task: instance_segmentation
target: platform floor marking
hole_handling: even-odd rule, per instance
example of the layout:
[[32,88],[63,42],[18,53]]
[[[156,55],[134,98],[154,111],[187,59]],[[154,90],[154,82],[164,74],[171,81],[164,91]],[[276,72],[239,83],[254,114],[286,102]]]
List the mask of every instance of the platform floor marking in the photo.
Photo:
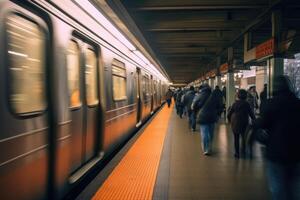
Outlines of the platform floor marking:
[[169,121],[173,109],[172,105],[169,109],[166,104],[161,111],[145,129],[141,136],[138,139],[120,162],[106,180],[93,197],[93,200],[150,200],[152,199],[155,182],[165,138],[167,132]]

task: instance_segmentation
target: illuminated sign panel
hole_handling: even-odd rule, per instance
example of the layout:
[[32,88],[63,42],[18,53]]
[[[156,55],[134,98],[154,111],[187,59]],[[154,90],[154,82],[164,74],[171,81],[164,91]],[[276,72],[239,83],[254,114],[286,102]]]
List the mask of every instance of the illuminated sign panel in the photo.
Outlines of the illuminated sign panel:
[[274,52],[274,38],[270,38],[272,39],[268,40],[265,42],[261,44],[256,47],[256,59],[258,59],[272,55]]
[[219,69],[221,74],[224,74],[228,72],[229,65],[227,64],[229,63],[225,63],[221,65]]

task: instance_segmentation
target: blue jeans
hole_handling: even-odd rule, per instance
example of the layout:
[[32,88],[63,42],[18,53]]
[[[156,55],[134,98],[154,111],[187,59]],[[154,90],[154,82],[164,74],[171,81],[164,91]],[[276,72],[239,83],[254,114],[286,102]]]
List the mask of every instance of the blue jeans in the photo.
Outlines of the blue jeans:
[[190,128],[195,129],[196,127],[196,119],[195,112],[190,110],[189,112],[188,110],[189,125]]
[[202,141],[202,147],[204,152],[210,152],[211,150],[212,143],[213,139],[214,131],[214,123],[210,123],[212,124],[200,124],[200,130]]
[[268,161],[267,164],[267,174],[269,186],[270,192],[271,190],[272,198],[274,200],[299,200],[300,198],[300,163],[296,164],[284,164],[272,162],[273,161]]

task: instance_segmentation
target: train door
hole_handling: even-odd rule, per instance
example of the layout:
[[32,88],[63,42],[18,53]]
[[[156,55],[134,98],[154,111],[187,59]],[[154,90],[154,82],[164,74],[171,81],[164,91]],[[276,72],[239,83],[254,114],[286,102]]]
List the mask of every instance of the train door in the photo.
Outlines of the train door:
[[141,91],[141,72],[139,68],[137,68],[136,71],[136,89],[137,105],[137,125],[138,127],[141,123],[142,112],[142,108]]
[[154,107],[154,96],[153,81],[153,77],[151,74],[150,83],[150,91],[151,105],[151,115],[153,113]]
[[72,164],[71,171],[73,172],[79,168],[94,156],[96,151],[97,118],[99,109],[98,80],[98,74],[97,49],[93,46],[77,38],[73,38],[69,43],[67,59],[68,77],[70,101],[71,118],[72,120],[71,124],[72,146]]
[[9,2],[0,5],[1,35],[5,37],[1,46],[0,59],[0,78],[1,82],[0,87],[0,117],[1,121],[0,132],[0,177],[1,199],[43,199],[47,194],[48,173],[49,169],[49,134],[52,127],[51,115],[53,103],[50,99],[50,74],[52,57],[46,55],[51,55],[49,49],[49,33],[46,23],[39,17],[29,11]]

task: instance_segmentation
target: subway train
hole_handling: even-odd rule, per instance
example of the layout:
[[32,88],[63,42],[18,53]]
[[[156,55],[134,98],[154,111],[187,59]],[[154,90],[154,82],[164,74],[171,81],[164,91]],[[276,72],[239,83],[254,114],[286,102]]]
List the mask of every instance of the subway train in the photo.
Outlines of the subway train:
[[[164,97],[168,86],[167,79],[143,62],[107,29],[95,15],[100,14],[89,10],[93,2],[86,0],[18,0],[1,0],[0,5],[0,37],[1,41],[0,60],[0,199],[61,199],[71,192],[80,182],[106,158],[134,134],[137,130],[165,101]],[[86,2],[85,6],[80,4]]]

